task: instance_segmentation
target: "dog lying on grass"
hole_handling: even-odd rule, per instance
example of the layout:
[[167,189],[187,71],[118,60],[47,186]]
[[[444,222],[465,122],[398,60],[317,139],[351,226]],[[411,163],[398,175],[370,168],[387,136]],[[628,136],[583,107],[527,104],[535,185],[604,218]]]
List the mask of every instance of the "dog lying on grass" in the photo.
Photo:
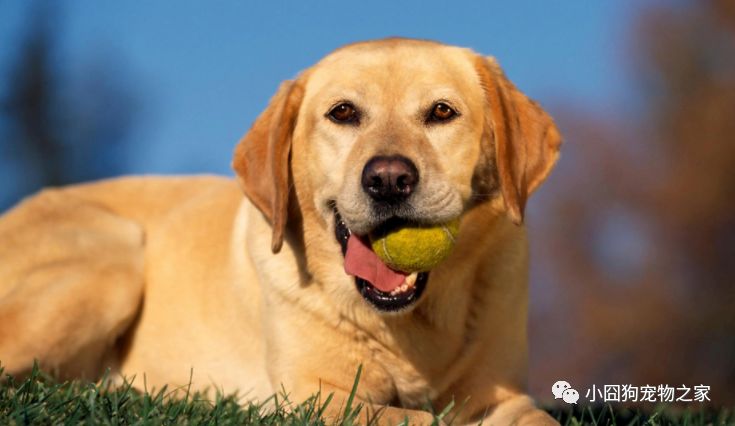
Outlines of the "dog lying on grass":
[[[233,164],[237,180],[215,177],[131,177],[47,190],[26,200],[0,218],[0,361],[11,375],[30,370],[35,359],[62,377],[96,378],[107,367],[150,387],[188,384],[192,370],[194,388],[214,387],[262,400],[284,387],[294,400],[303,400],[318,391],[334,394],[335,410],[350,392],[358,366],[363,366],[357,397],[389,422],[432,423],[434,416],[421,409],[429,404],[441,408],[454,401],[462,408],[456,421],[490,424],[556,424],[525,393],[527,354],[527,243],[522,221],[526,199],[546,178],[557,159],[561,138],[551,118],[509,82],[495,60],[458,47],[411,39],[385,39],[342,47],[282,86],[235,149]],[[402,274],[387,267],[368,248],[357,249],[369,235],[389,221],[418,225],[442,223],[459,219],[459,231],[451,254],[431,270]],[[346,274],[346,261],[378,265],[379,275]]]

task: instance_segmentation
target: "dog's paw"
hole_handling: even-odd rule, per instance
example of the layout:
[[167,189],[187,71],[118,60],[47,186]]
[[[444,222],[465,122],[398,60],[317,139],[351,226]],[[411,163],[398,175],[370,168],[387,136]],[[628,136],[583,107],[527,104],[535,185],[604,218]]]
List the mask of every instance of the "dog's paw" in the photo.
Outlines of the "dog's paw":
[[559,426],[559,423],[545,411],[538,409],[533,410],[529,411],[520,416],[515,424],[518,426]]
[[446,423],[432,414],[425,411],[396,409],[389,412],[387,412],[378,419],[378,424],[383,425],[382,424],[408,426],[446,426]]
[[482,420],[482,425],[501,426],[534,426],[538,425],[545,426],[559,426],[558,422],[546,412],[536,407],[532,399],[526,395],[518,395],[502,402],[497,406],[489,416]]

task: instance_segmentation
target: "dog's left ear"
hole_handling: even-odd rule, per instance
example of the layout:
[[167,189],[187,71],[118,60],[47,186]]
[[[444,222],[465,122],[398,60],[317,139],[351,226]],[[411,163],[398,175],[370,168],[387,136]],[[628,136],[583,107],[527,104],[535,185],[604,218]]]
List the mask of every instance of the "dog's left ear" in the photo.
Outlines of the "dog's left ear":
[[500,187],[507,213],[514,223],[519,224],[523,222],[525,204],[529,196],[546,179],[558,157],[562,138],[552,119],[541,107],[518,90],[507,78],[494,58],[476,56],[475,66],[481,81],[486,97],[485,137],[493,138],[495,150],[494,154]]
[[288,213],[288,205],[290,186],[289,160],[291,147],[291,141],[303,95],[303,85],[299,80],[283,82],[266,109],[256,120],[251,128],[236,146],[232,164],[242,188],[251,201],[263,214],[272,225],[272,251],[277,254],[282,246]]

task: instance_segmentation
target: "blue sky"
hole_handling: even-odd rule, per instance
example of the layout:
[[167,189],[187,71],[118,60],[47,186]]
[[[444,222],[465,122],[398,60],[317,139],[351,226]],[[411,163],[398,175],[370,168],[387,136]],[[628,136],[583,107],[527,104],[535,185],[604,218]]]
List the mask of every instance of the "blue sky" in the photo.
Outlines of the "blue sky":
[[[357,40],[395,36],[427,38],[468,47],[497,57],[512,80],[523,90],[546,106],[559,103],[580,105],[602,111],[625,103],[630,91],[623,59],[627,46],[629,26],[642,2],[605,0],[558,2],[531,1],[493,2],[374,1],[369,3],[324,1],[300,2],[188,1],[166,2],[103,2],[83,0],[59,2],[57,66],[64,78],[80,78],[91,61],[102,59],[128,81],[138,100],[139,112],[125,160],[125,173],[228,173],[232,147],[262,109],[280,81],[291,77],[336,47]],[[5,76],[10,62],[29,25],[32,2],[13,0],[0,2],[0,76]]]

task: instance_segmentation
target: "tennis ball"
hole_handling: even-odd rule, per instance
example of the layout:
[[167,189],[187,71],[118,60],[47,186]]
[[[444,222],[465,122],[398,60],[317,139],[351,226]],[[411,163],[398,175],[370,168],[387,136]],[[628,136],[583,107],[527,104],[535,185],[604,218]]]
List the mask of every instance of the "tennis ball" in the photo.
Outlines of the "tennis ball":
[[447,257],[453,248],[459,227],[459,218],[443,224],[432,226],[421,226],[415,225],[390,227],[370,236],[372,249],[381,260],[392,269],[403,272],[421,272],[430,270]]

